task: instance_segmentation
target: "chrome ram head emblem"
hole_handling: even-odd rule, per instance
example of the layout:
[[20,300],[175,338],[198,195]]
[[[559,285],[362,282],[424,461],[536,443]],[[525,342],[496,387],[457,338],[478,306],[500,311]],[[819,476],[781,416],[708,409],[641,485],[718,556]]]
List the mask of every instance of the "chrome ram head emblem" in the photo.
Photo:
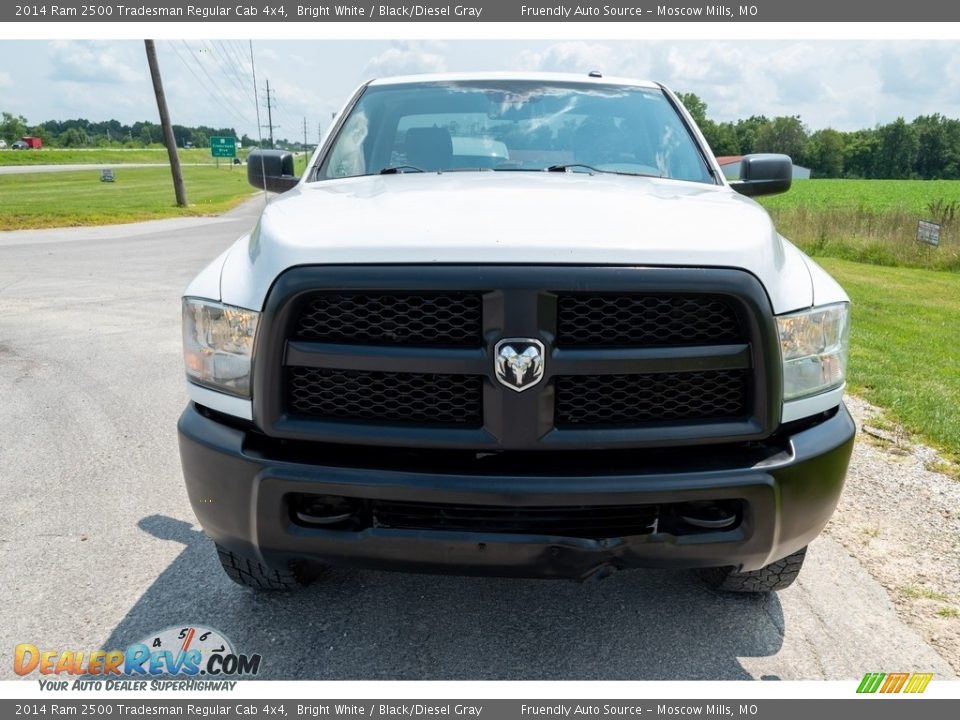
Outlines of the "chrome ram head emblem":
[[518,392],[525,390],[537,384],[543,378],[545,353],[543,344],[539,340],[524,338],[512,338],[499,341],[495,347],[495,361],[496,377],[502,384],[511,389]]

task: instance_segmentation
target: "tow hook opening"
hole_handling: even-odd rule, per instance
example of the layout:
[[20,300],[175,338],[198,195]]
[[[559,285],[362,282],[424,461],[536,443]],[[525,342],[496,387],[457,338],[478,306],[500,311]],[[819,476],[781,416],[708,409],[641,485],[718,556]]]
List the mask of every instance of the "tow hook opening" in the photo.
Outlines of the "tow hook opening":
[[735,503],[728,501],[694,501],[679,505],[676,511],[679,518],[686,524],[695,528],[706,530],[721,530],[733,528],[739,521],[740,511],[740,503]]
[[347,529],[359,524],[360,500],[341,496],[328,495],[300,494],[293,497],[292,509],[295,520],[307,526],[332,529]]

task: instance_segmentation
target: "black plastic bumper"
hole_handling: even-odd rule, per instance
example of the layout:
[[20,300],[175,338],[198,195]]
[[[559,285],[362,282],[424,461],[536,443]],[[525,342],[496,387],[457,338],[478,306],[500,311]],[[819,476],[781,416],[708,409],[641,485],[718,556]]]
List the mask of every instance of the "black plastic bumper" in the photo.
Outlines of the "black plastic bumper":
[[[183,470],[191,503],[205,532],[223,546],[275,568],[286,567],[291,560],[306,559],[340,565],[428,572],[582,578],[603,567],[704,567],[729,565],[752,571],[803,548],[822,530],[838,503],[852,448],[856,426],[843,405],[832,417],[765,444],[745,447],[741,457],[727,450],[720,458],[705,458],[714,448],[692,448],[685,458],[676,455],[667,467],[649,462],[638,452],[636,468],[612,472],[599,463],[594,473],[571,473],[555,458],[557,470],[510,474],[483,474],[442,471],[402,471],[325,462],[322,454],[293,462],[279,451],[273,456],[251,441],[251,434],[218,421],[190,403],[178,425]],[[374,500],[517,507],[627,505],[739,500],[744,512],[735,529],[679,535],[662,532],[624,537],[593,539],[541,535],[370,527],[356,531],[304,527],[293,520],[288,499],[297,492]]]

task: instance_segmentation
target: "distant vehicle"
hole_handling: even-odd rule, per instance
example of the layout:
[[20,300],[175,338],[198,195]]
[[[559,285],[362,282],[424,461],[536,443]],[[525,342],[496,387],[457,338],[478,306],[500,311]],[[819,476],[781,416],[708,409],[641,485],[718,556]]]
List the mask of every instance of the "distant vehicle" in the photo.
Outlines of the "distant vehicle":
[[23,136],[21,140],[28,148],[33,149],[42,149],[42,142],[41,138],[34,136]]
[[17,150],[24,150],[29,149],[30,146],[23,140],[18,140],[13,142],[10,149]]
[[5,149],[7,148],[7,144],[5,140],[1,139],[0,140],[0,149]]

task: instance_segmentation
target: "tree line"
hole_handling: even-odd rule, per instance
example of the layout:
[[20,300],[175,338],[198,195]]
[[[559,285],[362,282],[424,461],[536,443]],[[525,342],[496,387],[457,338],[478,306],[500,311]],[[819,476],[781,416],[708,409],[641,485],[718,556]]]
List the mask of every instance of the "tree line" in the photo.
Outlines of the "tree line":
[[[60,121],[52,120],[31,126],[25,117],[2,111],[0,115],[0,136],[9,144],[26,135],[39,137],[45,147],[74,148],[100,147],[105,148],[140,148],[163,144],[164,140],[161,125],[147,121],[124,124],[116,120],[110,120],[95,122],[84,119],[75,119]],[[190,127],[174,124],[173,129],[177,145],[181,147],[208,147],[210,137],[221,136],[238,137],[234,128],[216,128],[205,126]],[[244,148],[258,145],[256,140],[244,135],[239,138]]]
[[827,128],[810,132],[798,116],[767,117],[762,115],[730,122],[715,122],[707,117],[707,105],[693,93],[681,93],[679,97],[699,125],[716,156],[743,155],[756,152],[774,152],[790,155],[795,164],[811,168],[812,177],[831,178],[898,179],[960,179],[960,120],[948,118],[938,114],[919,116],[909,123],[901,117],[892,122],[869,129],[843,131]]
[[[753,116],[733,122],[717,122],[707,117],[707,106],[695,93],[681,93],[679,97],[698,124],[715,154],[719,156],[743,155],[755,152],[775,152],[790,155],[795,164],[811,168],[813,178],[960,179],[960,121],[937,114],[920,116],[908,123],[904,118],[868,129],[841,131],[829,128],[809,132],[799,116]],[[115,120],[93,122],[83,119],[59,121],[53,120],[30,126],[24,117],[3,112],[0,116],[0,135],[8,144],[25,135],[39,136],[45,146],[69,148],[96,147],[144,147],[164,143],[160,124],[144,121],[127,125]],[[234,128],[192,127],[173,125],[177,146],[207,147],[211,136],[237,136]],[[243,147],[257,146],[258,141],[245,135],[239,138]],[[280,139],[276,144],[285,148],[290,143]]]

